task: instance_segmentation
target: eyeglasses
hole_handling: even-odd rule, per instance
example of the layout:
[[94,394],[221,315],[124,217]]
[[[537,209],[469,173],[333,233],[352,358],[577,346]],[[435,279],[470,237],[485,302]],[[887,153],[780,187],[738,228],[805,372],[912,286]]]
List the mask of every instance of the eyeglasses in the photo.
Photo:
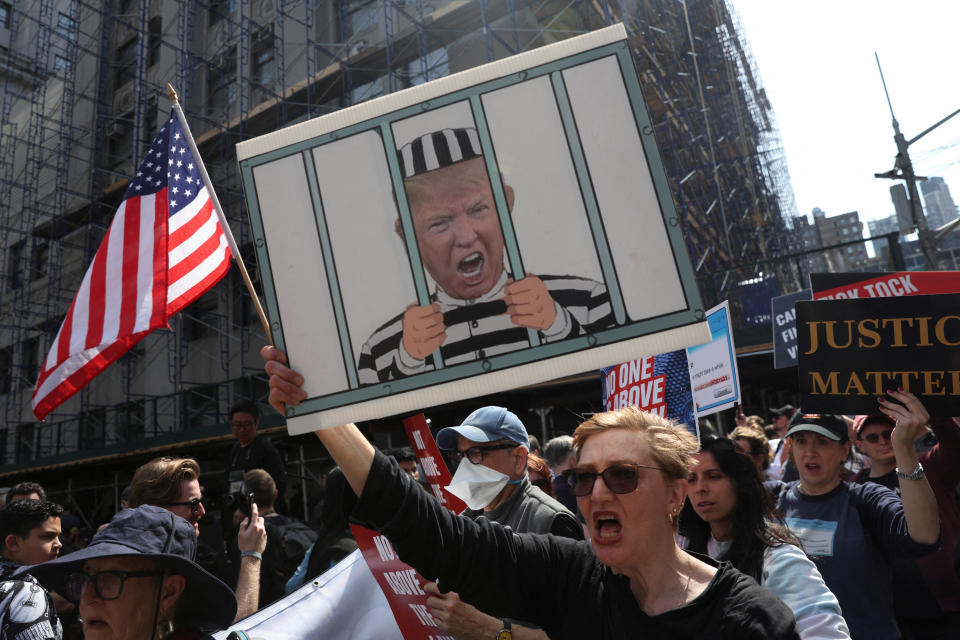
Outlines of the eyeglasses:
[[887,430],[879,432],[873,432],[861,438],[872,444],[877,444],[881,439],[881,438],[885,441],[891,442],[892,430]]
[[251,421],[233,421],[230,423],[232,428],[249,428],[255,426],[257,422]]
[[169,502],[158,506],[167,507],[178,506],[189,507],[193,515],[198,515],[204,503],[204,498],[195,498],[189,501],[173,502]]
[[77,572],[70,573],[65,577],[66,595],[69,599],[76,602],[80,600],[87,583],[92,583],[98,598],[102,600],[113,600],[119,598],[122,592],[124,583],[128,578],[153,577],[159,577],[164,573],[153,571],[138,571],[134,572],[114,571],[105,571],[92,574]]
[[575,496],[582,497],[592,493],[596,479],[599,475],[611,492],[618,494],[626,494],[635,491],[638,485],[638,468],[644,468],[663,471],[662,468],[630,463],[622,463],[609,466],[600,473],[579,468],[567,469],[563,474],[571,493]]
[[457,459],[459,460],[465,457],[473,464],[481,464],[483,460],[483,456],[487,452],[498,450],[513,449],[521,445],[514,443],[505,443],[505,444],[482,446],[474,446],[464,450],[457,450],[455,454]]

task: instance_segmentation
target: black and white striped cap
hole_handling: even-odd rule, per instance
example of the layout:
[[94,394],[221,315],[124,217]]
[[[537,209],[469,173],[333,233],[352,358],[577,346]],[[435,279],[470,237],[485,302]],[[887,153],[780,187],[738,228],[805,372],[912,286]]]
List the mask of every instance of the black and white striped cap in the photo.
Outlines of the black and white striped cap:
[[401,171],[405,179],[417,175],[452,165],[461,161],[483,156],[479,139],[475,128],[447,128],[442,130],[425,134],[400,148],[397,153]]

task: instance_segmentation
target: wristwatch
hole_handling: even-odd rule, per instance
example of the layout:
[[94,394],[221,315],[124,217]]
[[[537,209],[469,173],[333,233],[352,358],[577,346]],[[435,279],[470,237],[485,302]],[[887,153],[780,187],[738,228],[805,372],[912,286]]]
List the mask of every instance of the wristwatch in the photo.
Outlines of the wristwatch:
[[918,480],[924,477],[924,470],[921,463],[918,461],[915,469],[909,473],[904,473],[898,467],[896,470],[896,476],[899,478],[909,480]]
[[494,640],[513,640],[513,638],[510,621],[506,619],[503,619],[503,628],[495,635]]

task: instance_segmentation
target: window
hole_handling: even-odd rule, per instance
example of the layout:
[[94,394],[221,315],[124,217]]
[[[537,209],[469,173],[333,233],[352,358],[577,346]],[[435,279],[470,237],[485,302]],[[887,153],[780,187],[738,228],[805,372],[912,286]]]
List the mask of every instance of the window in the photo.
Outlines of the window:
[[67,58],[58,54],[55,54],[54,72],[58,72],[65,69],[70,66],[69,62]]
[[79,449],[102,448],[105,444],[105,438],[106,408],[97,408],[83,412],[80,417],[79,442]]
[[137,56],[137,50],[138,42],[136,38],[132,38],[117,48],[115,56],[115,68],[114,89],[118,88],[135,78]]
[[13,376],[12,359],[12,354],[10,348],[0,349],[0,394],[5,394],[10,392],[11,388],[11,380]]
[[341,0],[341,25],[346,29],[346,33],[340,33],[342,42],[348,40],[356,34],[377,24],[383,15],[383,3],[379,0]]
[[31,281],[40,279],[46,276],[48,272],[50,253],[50,246],[49,241],[42,239],[36,239],[34,243],[33,252],[31,258],[31,266],[30,277]]
[[143,147],[149,147],[156,135],[158,130],[158,109],[156,97],[148,99],[144,112],[142,137]]
[[127,441],[143,437],[145,434],[146,415],[145,406],[145,400],[136,400],[118,407],[116,415],[118,421],[117,432]]
[[208,9],[208,22],[211,27],[222,19],[227,18],[237,10],[239,1],[237,0],[209,0]]
[[134,116],[133,112],[128,112],[119,118],[108,121],[107,126],[108,143],[111,165],[116,166],[132,159],[134,135],[132,124]]
[[11,5],[6,2],[0,2],[0,27],[9,29],[11,25]]
[[350,105],[357,104],[380,96],[384,94],[383,86],[385,81],[383,77],[371,82],[354,87],[350,93]]
[[38,378],[39,371],[41,339],[39,336],[24,341],[21,346],[21,362],[22,384],[23,388],[29,388],[33,386]]
[[267,88],[272,88],[276,73],[275,55],[274,46],[274,38],[272,34],[268,33],[262,33],[255,37],[252,48],[251,68],[253,81]]
[[423,58],[418,58],[408,64],[402,73],[402,80],[407,84],[403,86],[414,86],[441,77],[448,75],[450,71],[448,53],[444,47],[427,53]]
[[58,16],[57,31],[58,35],[64,39],[70,41],[75,41],[76,37],[77,26],[76,21],[70,16],[60,12]]
[[220,319],[218,315],[219,297],[218,289],[214,288],[204,294],[183,311],[183,322],[182,327],[184,339],[192,341],[217,334],[220,329],[219,325]]
[[207,100],[208,114],[225,109],[239,97],[239,87],[236,82],[237,62],[237,47],[232,47],[223,53],[211,64],[207,64]]
[[219,410],[218,393],[219,387],[215,385],[204,385],[187,390],[182,394],[183,406],[184,429],[190,429],[221,424]]
[[35,458],[35,425],[32,423],[18,425],[16,432],[17,436],[16,451],[16,463],[22,463],[29,462]]
[[8,247],[7,263],[6,267],[7,271],[8,286],[12,289],[17,289],[23,284],[23,276],[22,271],[25,246],[25,242],[22,241]]
[[150,19],[148,26],[148,66],[153,66],[159,62],[162,37],[162,20],[161,16],[155,16]]
[[241,399],[250,400],[254,402],[264,404],[268,403],[269,391],[269,381],[265,374],[253,375],[233,380],[234,401]]

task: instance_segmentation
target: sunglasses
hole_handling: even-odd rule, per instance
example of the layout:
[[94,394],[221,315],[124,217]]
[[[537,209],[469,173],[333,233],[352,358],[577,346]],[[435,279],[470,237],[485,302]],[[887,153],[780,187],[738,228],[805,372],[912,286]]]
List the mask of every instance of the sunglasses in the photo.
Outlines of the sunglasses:
[[492,451],[499,450],[513,449],[521,445],[513,443],[506,443],[504,444],[485,446],[474,446],[464,450],[457,450],[455,454],[457,459],[460,460],[465,457],[473,464],[482,464],[484,453]]
[[87,584],[92,582],[97,597],[102,600],[113,600],[119,598],[122,592],[124,583],[127,579],[145,577],[160,577],[163,572],[149,571],[126,572],[122,571],[104,571],[92,574],[77,572],[70,573],[65,577],[66,595],[68,599],[75,602],[79,601]]
[[639,474],[638,469],[643,468],[663,471],[662,468],[630,463],[620,463],[608,467],[599,473],[579,468],[567,469],[563,474],[571,494],[579,497],[586,496],[592,493],[597,476],[602,477],[605,484],[610,491],[617,494],[626,494],[637,490]]
[[204,498],[195,498],[189,501],[175,502],[169,502],[158,506],[167,507],[178,506],[189,507],[193,515],[198,515],[204,502]]
[[891,442],[892,430],[887,430],[879,432],[873,432],[861,438],[872,444],[876,444],[882,439],[885,441]]

